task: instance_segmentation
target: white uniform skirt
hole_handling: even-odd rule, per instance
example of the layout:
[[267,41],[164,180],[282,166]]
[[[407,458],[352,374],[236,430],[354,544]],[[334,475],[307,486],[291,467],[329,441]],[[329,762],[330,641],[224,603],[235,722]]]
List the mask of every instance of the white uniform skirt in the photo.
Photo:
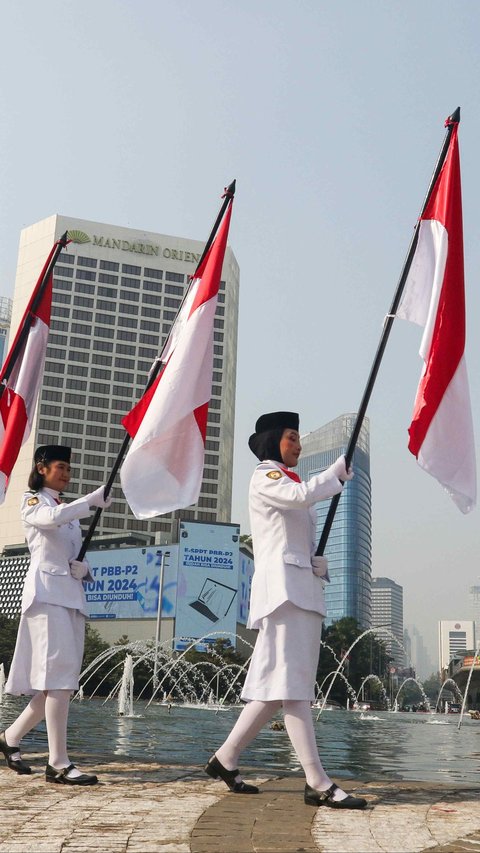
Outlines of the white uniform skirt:
[[316,612],[302,609],[287,601],[262,620],[257,639],[250,663],[241,697],[243,701],[304,700],[314,700],[316,675],[319,657],[321,635],[323,618]]
[[78,610],[57,605],[34,602],[21,617],[14,654],[5,691],[13,695],[32,694],[40,691],[63,689],[72,691],[78,689],[78,682],[83,657],[85,630],[85,616]]

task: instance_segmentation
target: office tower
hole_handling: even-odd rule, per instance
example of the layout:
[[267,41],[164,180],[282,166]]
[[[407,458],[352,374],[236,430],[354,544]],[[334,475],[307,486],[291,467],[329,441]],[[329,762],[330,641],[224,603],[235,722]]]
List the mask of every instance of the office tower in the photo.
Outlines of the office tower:
[[0,297],[0,366],[2,365],[7,354],[8,343],[12,312],[12,300],[7,297]]
[[439,630],[439,669],[440,673],[447,669],[451,660],[455,657],[460,657],[467,651],[473,651],[475,648],[475,625],[474,621],[462,620],[442,620],[438,622]]
[[[120,421],[143,393],[150,368],[168,334],[205,244],[198,241],[55,215],[22,230],[13,305],[12,329],[17,327],[42,266],[55,240],[67,230],[73,241],[61,253],[54,272],[52,317],[43,382],[30,438],[21,450],[0,516],[0,546],[22,542],[24,537],[19,518],[19,505],[31,468],[34,446],[58,442],[72,446],[73,479],[68,497],[91,491],[107,479],[126,434]],[[209,408],[204,472],[200,498],[196,506],[147,521],[136,520],[127,505],[119,485],[113,486],[113,506],[103,511],[95,535],[134,531],[145,536],[145,541],[169,542],[174,534],[175,519],[230,522],[235,395],[239,270],[233,251],[228,247],[225,257],[214,329],[214,366],[211,403]]]
[[403,649],[404,630],[403,625],[403,587],[388,577],[373,577],[372,582],[372,627],[378,628],[378,635],[384,642],[388,655],[393,658],[394,664],[403,667],[409,664]]
[[413,626],[410,630],[411,642],[411,661],[416,673],[417,677],[423,681],[437,671],[438,665],[433,663],[430,655],[423,638],[417,627]]
[[[354,617],[363,629],[371,626],[371,488],[370,473],[369,420],[364,418],[353,460],[355,476],[346,486],[340,499],[325,551],[329,566],[330,583],[326,585],[327,625],[343,617]],[[346,451],[356,418],[355,414],[345,414],[301,438],[302,452],[297,469],[299,476],[304,480],[328,467],[340,455]],[[321,536],[330,501],[323,501],[316,505],[317,519],[317,537]]]
[[475,637],[478,638],[480,637],[480,588],[479,584],[474,586],[470,587],[469,591],[471,615],[475,623]]

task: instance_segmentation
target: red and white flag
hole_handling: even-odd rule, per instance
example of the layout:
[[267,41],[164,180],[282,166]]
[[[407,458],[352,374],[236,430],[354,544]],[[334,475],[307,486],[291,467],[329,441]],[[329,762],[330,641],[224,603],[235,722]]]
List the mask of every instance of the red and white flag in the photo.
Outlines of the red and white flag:
[[458,123],[454,124],[446,158],[419,224],[418,241],[397,316],[414,322],[424,327],[420,351],[424,364],[415,400],[412,422],[409,428],[409,449],[415,455],[420,466],[440,482],[463,513],[469,512],[476,504],[476,468],[474,436],[465,355],[465,302],[461,188],[458,136]]
[[0,505],[4,501],[9,479],[21,447],[29,437],[43,373],[50,322],[52,294],[52,273],[51,271],[42,291],[42,284],[49,265],[59,243],[53,247],[42,270],[0,374],[0,386],[3,392],[0,401]]
[[208,408],[211,395],[213,363],[213,327],[222,268],[227,242],[232,206],[231,199],[215,239],[196,273],[162,354],[163,369],[138,403],[121,422],[133,440],[121,468],[121,483],[126,499],[135,516],[140,519],[149,518],[192,505],[198,500],[202,480]]

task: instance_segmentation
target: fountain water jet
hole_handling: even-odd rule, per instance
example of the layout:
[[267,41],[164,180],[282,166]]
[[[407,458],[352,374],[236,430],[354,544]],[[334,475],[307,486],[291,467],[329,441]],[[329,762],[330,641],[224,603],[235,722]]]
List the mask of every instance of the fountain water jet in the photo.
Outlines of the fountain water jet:
[[420,691],[423,699],[423,701],[426,706],[429,713],[432,713],[429,699],[426,695],[422,685],[417,679],[413,677],[408,677],[402,684],[397,692],[394,702],[394,710],[398,712],[398,697],[400,693],[405,686],[408,682],[412,682],[416,684]]
[[358,704],[358,698],[364,687],[366,683],[367,683],[371,680],[380,686],[381,690],[380,692],[382,700],[383,700],[388,711],[390,708],[390,702],[388,697],[384,686],[381,680],[378,675],[372,673],[364,678],[356,695],[356,699]]
[[456,697],[463,703],[463,695],[455,681],[451,678],[447,678],[442,684],[438,695],[434,713],[438,713],[438,708],[442,692],[447,685],[447,684],[452,683]]

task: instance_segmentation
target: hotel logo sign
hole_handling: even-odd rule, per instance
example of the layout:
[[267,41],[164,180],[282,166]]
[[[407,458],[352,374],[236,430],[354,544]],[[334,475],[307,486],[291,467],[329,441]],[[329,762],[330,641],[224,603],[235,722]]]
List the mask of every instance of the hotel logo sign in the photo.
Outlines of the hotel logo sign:
[[154,256],[197,264],[200,258],[200,253],[175,249],[154,244],[149,242],[133,241],[122,239],[97,235],[95,234],[91,237],[83,231],[74,229],[68,232],[68,237],[73,243],[82,244],[91,242],[93,246],[151,256]]

